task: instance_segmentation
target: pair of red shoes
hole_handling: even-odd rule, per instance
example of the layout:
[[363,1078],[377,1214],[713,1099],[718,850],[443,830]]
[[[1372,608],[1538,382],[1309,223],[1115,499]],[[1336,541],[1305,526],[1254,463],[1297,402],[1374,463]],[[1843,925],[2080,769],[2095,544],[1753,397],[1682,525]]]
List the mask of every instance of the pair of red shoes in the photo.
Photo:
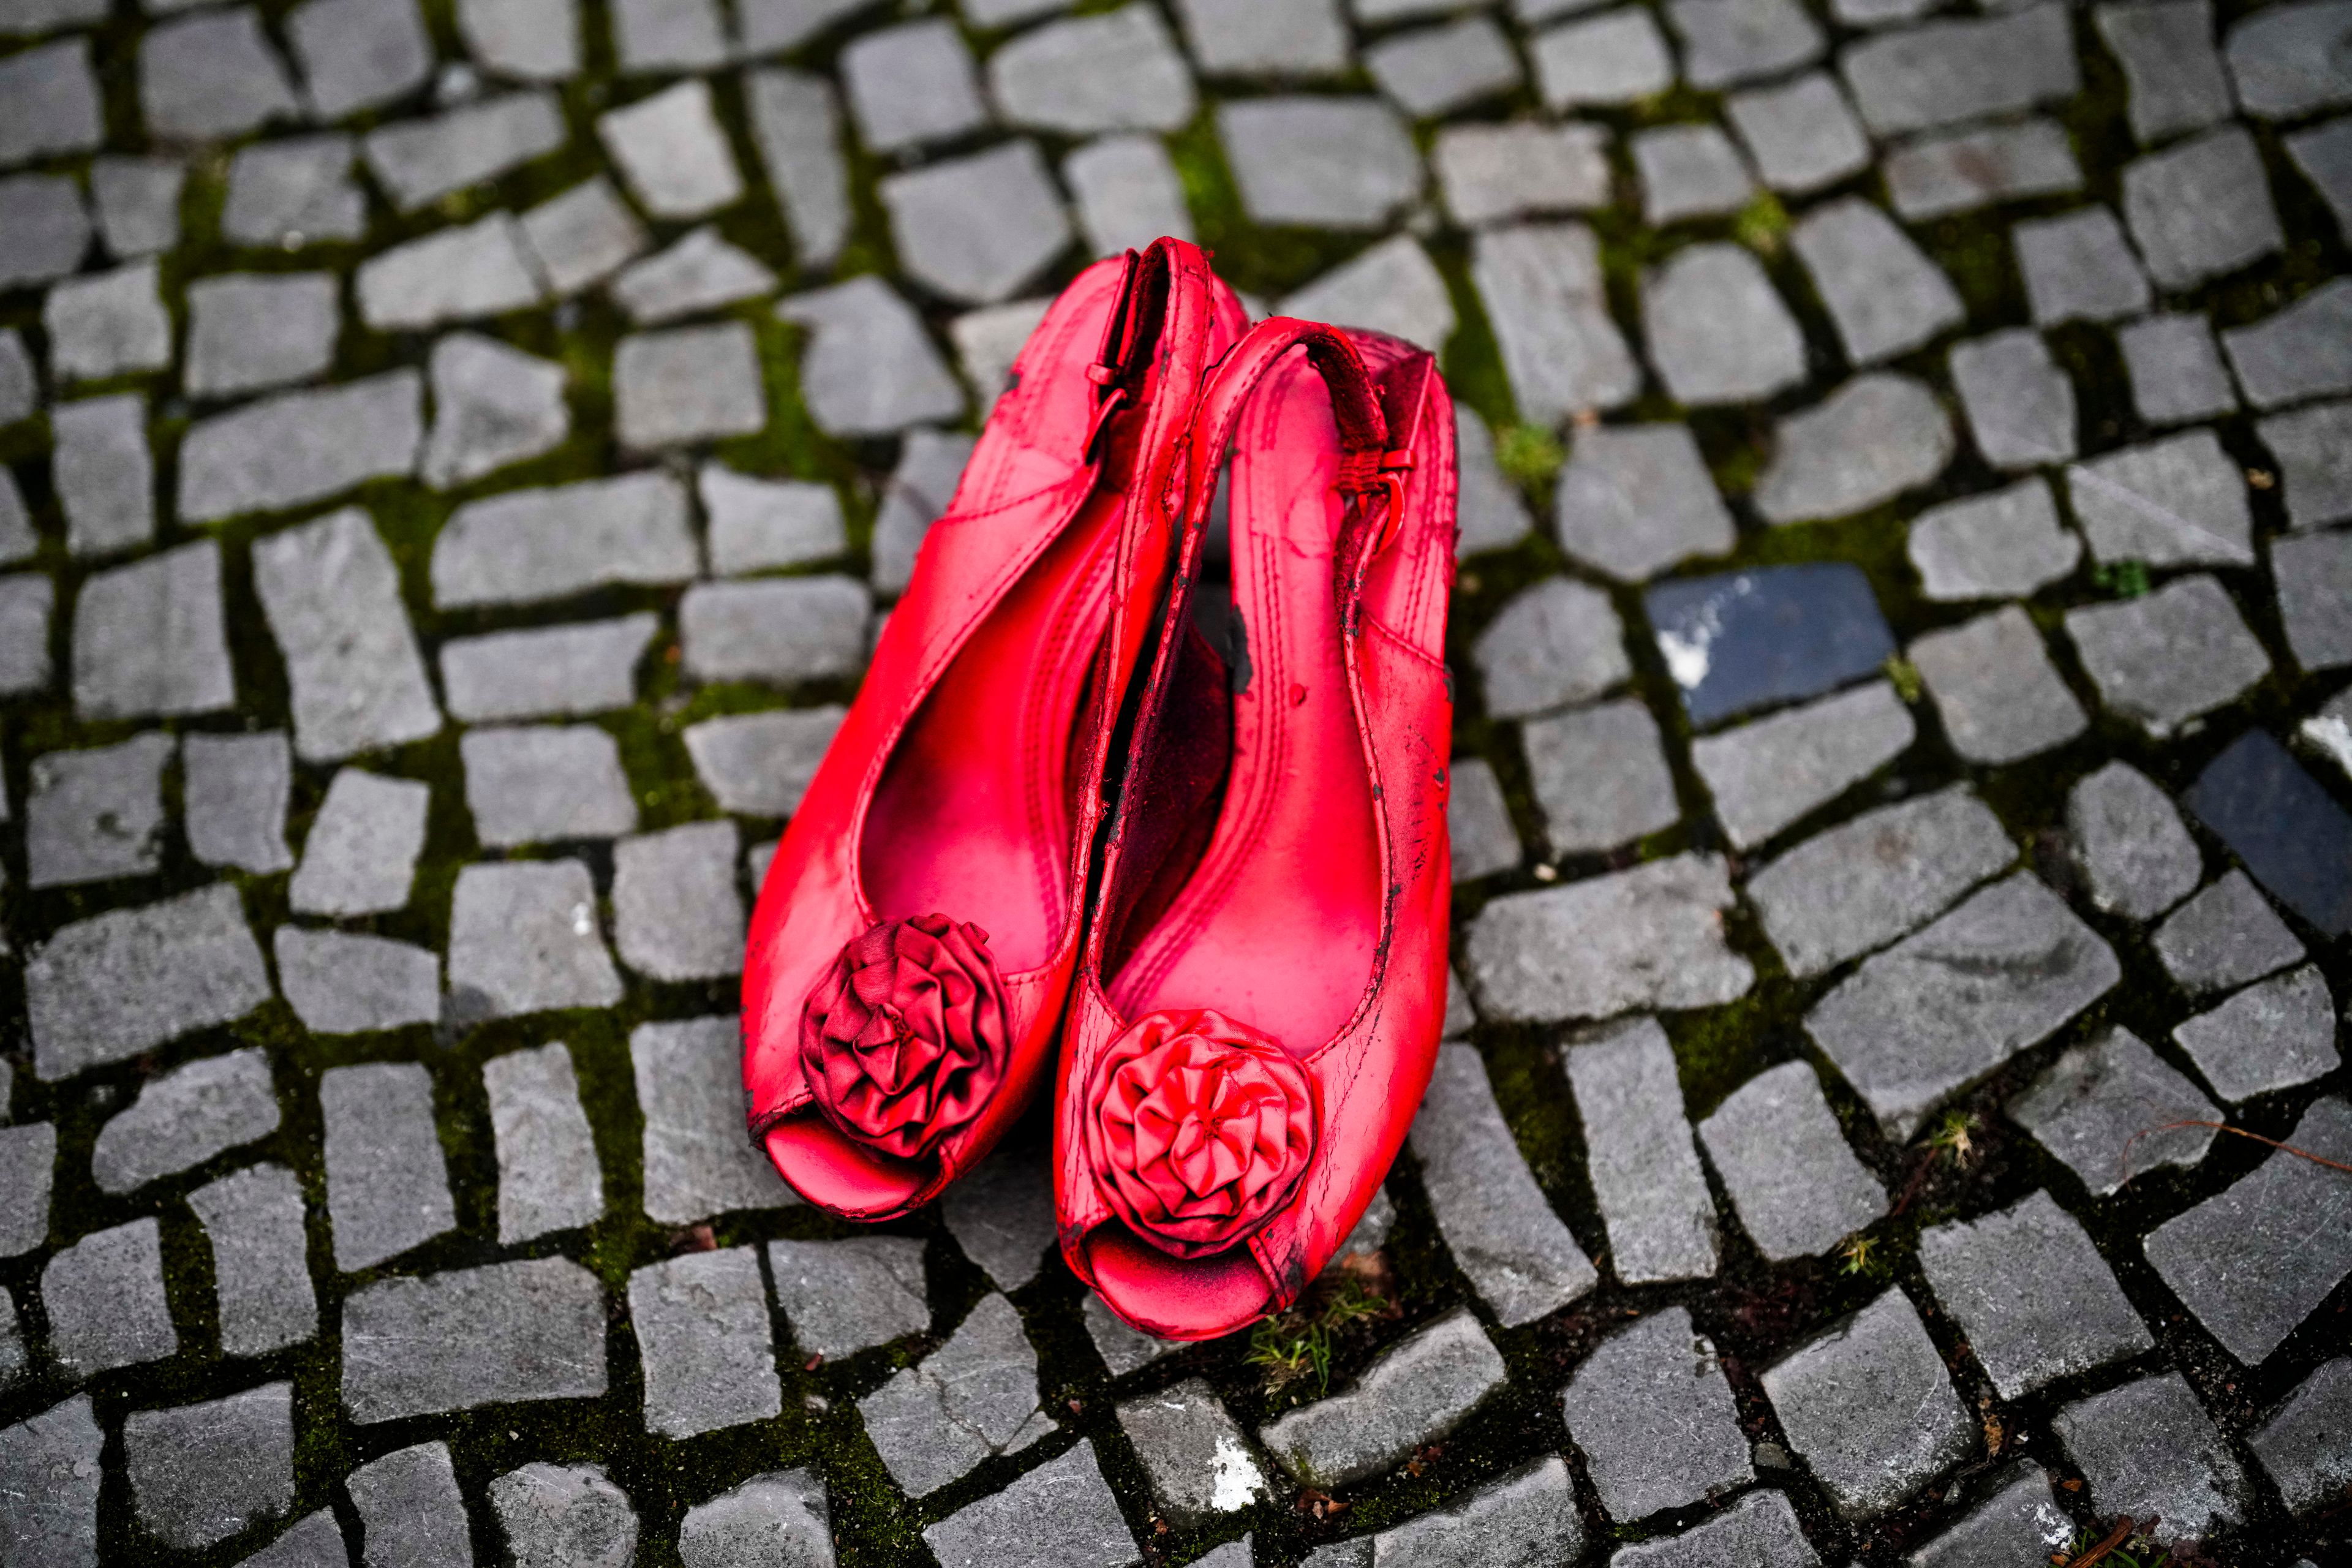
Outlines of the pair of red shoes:
[[[1397,341],[1276,318],[1255,327],[1194,246],[1169,239],[1081,273],[1031,336],[877,645],[866,679],[775,854],[751,928],[742,1009],[751,1133],[809,1201],[847,1218],[884,1220],[925,1203],[988,1152],[1054,1071],[1055,1204],[1064,1255],[1120,1318],[1162,1338],[1212,1338],[1291,1303],[1352,1229],[1402,1145],[1430,1075],[1444,1014],[1450,867],[1445,819],[1452,700],[1442,652],[1454,545],[1454,415],[1431,357]],[[1229,449],[1232,593],[1237,632],[1221,658],[1190,613],[1212,501]]]

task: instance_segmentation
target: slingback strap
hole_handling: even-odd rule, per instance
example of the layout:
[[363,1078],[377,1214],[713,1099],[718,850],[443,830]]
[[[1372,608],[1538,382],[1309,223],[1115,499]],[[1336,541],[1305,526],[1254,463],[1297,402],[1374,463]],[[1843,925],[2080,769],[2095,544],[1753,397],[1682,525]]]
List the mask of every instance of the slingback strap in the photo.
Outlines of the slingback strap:
[[[1127,250],[1117,300],[1105,323],[1104,335],[1096,361],[1086,367],[1087,379],[1097,388],[1097,402],[1087,434],[1084,453],[1092,458],[1110,418],[1120,407],[1129,405],[1141,376],[1143,355],[1138,351],[1156,334],[1147,331],[1146,317],[1153,304],[1163,302],[1169,280],[1169,259],[1156,245],[1149,253]],[[1147,298],[1147,290],[1158,284],[1158,299]]]
[[1276,316],[1260,322],[1219,363],[1204,390],[1192,424],[1185,515],[1187,531],[1203,527],[1223,458],[1244,405],[1268,372],[1294,348],[1303,348],[1328,390],[1341,449],[1337,489],[1351,497],[1386,490],[1382,473],[1391,448],[1381,398],[1354,347],[1340,331],[1327,325]]
[[1415,465],[1414,450],[1421,437],[1423,419],[1429,402],[1425,392],[1436,373],[1434,357],[1418,353],[1390,366],[1375,383],[1390,445],[1368,468],[1360,457],[1353,458],[1359,468],[1351,475],[1343,458],[1341,489],[1368,496],[1376,489],[1384,495],[1386,504],[1380,511],[1378,531],[1368,534],[1363,526],[1370,500],[1360,506],[1357,525],[1342,539],[1339,555],[1342,574],[1353,576],[1356,587],[1373,559],[1394,540],[1402,525],[1406,484]]

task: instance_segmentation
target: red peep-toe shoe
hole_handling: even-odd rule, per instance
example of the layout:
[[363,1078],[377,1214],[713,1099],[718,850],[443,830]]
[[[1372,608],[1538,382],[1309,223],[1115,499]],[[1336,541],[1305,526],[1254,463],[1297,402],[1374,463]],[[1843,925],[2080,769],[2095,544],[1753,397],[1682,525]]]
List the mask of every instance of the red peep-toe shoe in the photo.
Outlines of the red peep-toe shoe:
[[1080,939],[1090,848],[1103,812],[1102,778],[1118,708],[1167,589],[1179,452],[1206,366],[1245,329],[1246,317],[1193,246],[1163,238],[1144,254],[1091,266],[1064,292],[1023,349],[947,511],[931,527],[857,696],[783,837],[760,896],[750,935],[741,1010],[751,1131],[786,1181],[813,1203],[847,1218],[883,1219],[920,1205],[979,1160],[1019,1114],[1050,1060]]
[[1293,1301],[1355,1226],[1400,1149],[1429,1079],[1443,1021],[1450,879],[1445,816],[1452,707],[1442,651],[1454,544],[1454,416],[1431,357],[1393,340],[1276,318],[1257,326],[1213,373],[1194,419],[1178,584],[1192,583],[1220,458],[1229,444],[1233,637],[1221,661],[1178,603],[1171,607],[1142,707],[1066,1029],[1055,1129],[1060,1244],[1070,1265],[1129,1323],[1162,1338],[1202,1339],[1226,1333]]

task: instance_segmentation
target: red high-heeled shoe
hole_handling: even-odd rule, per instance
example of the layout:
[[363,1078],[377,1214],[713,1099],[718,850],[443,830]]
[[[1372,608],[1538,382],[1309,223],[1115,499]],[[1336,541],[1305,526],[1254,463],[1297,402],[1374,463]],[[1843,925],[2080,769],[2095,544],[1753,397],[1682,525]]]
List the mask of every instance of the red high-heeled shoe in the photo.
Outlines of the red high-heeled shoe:
[[741,1011],[751,1129],[786,1181],[813,1203],[847,1218],[883,1219],[920,1205],[982,1156],[1018,1115],[1050,1061],[1081,934],[1089,858],[1103,808],[1102,777],[1121,698],[1165,596],[1172,552],[1178,454],[1207,365],[1247,327],[1245,315],[1192,245],[1162,238],[1144,254],[1092,266],[1065,290],[1023,350],[945,514],[933,524],[859,691],[774,856],[750,930]]
[[1445,817],[1452,705],[1442,650],[1454,562],[1455,476],[1451,402],[1429,356],[1394,340],[1276,318],[1257,326],[1213,373],[1194,420],[1178,584],[1192,583],[1220,457],[1233,441],[1230,493],[1232,598],[1240,630],[1229,674],[1188,620],[1181,589],[1164,619],[1066,1026],[1056,1102],[1056,1202],[1064,1256],[1120,1318],[1159,1337],[1198,1340],[1228,1332],[1289,1304],[1318,1274],[1361,1215],[1403,1142],[1430,1077],[1443,1022],[1451,867]]

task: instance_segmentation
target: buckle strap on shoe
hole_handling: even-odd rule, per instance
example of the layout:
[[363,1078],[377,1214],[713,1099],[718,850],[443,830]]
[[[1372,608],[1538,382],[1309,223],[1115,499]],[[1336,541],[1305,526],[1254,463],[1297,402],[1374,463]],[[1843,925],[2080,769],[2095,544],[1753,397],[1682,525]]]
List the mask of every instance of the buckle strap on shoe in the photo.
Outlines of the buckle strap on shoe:
[[1096,361],[1085,367],[1085,375],[1097,390],[1097,399],[1081,453],[1090,458],[1097,455],[1097,445],[1113,412],[1132,403],[1130,384],[1137,379],[1139,352],[1146,338],[1142,318],[1149,304],[1144,292],[1155,280],[1165,286],[1168,261],[1157,249],[1146,255],[1130,247],[1124,255],[1123,268],[1113,307],[1105,321],[1103,339]]

